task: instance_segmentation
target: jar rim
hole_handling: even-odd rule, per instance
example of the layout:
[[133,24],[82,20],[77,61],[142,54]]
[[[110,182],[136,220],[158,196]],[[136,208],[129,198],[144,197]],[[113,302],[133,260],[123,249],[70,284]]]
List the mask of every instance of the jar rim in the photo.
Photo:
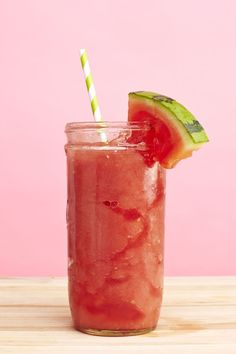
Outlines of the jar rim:
[[83,130],[84,131],[89,131],[103,129],[101,130],[112,129],[118,129],[120,130],[131,129],[135,131],[144,130],[149,130],[150,128],[150,122],[146,121],[134,121],[130,122],[124,121],[118,121],[110,122],[112,121],[94,122],[88,122],[84,121],[82,122],[70,122],[66,124],[65,129],[65,133],[71,133],[79,130],[79,131]]

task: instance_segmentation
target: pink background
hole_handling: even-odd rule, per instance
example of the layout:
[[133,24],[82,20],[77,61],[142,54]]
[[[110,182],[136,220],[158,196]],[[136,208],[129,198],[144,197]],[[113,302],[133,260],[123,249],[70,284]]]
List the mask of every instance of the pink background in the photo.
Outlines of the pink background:
[[192,158],[181,163],[176,169],[168,171],[166,227],[166,275],[199,275],[236,274],[236,241],[235,190],[236,180],[235,157],[236,150],[235,75],[236,56],[235,41],[236,35],[235,14],[236,8],[235,1],[184,0],[172,1],[154,0],[136,1],[24,0],[0,0],[0,138],[1,160],[0,207],[0,275],[66,275],[66,225],[65,221],[66,187],[65,158],[63,148],[65,137],[63,132],[66,121],[81,120],[93,120],[80,66],[78,51],[81,46],[87,48],[104,117],[108,120],[124,120],[127,116],[127,92],[135,90],[153,90],[173,97],[184,103],[200,120],[208,132],[211,142]]

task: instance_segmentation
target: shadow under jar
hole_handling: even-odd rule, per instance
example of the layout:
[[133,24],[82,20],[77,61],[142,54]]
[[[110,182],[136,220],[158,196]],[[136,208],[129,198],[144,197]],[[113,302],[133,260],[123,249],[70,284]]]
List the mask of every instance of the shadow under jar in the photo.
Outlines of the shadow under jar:
[[152,147],[145,143],[150,127],[144,123],[68,123],[66,127],[67,143],[65,147],[67,159],[68,193],[67,211],[69,300],[74,326],[78,330],[92,335],[119,336],[142,334],[151,331],[156,327],[161,307],[163,283],[163,253],[165,186],[165,171],[157,161],[149,159]]

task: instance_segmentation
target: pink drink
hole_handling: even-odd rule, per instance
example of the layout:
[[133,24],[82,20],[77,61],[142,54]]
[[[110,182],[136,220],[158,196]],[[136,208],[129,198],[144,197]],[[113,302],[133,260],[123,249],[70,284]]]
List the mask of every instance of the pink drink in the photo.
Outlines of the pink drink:
[[141,142],[137,143],[137,136],[141,136],[147,127],[123,124],[111,124],[103,130],[107,135],[109,143],[103,144],[99,142],[100,138],[96,124],[87,124],[78,123],[67,126],[66,130],[68,138],[66,149],[68,166],[68,207],[67,212],[69,265],[68,269],[69,279],[69,295],[71,310],[75,328],[86,333],[101,335],[129,335],[142,333],[152,330],[156,326],[159,316],[162,298],[163,276],[164,201],[165,197],[165,172],[157,162],[147,164],[146,159],[148,155],[147,147]]

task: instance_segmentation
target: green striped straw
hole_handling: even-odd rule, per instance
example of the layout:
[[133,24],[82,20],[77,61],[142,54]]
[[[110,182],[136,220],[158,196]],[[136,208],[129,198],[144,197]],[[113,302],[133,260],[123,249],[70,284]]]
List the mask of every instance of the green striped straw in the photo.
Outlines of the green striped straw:
[[[85,78],[87,90],[89,95],[91,106],[95,121],[98,122],[102,123],[104,121],[103,120],[96,93],[95,88],[92,77],[88,59],[87,54],[85,49],[81,49],[80,52],[80,58]],[[102,142],[108,143],[107,142],[107,137],[105,133],[101,130],[99,128],[99,134],[100,132]]]

